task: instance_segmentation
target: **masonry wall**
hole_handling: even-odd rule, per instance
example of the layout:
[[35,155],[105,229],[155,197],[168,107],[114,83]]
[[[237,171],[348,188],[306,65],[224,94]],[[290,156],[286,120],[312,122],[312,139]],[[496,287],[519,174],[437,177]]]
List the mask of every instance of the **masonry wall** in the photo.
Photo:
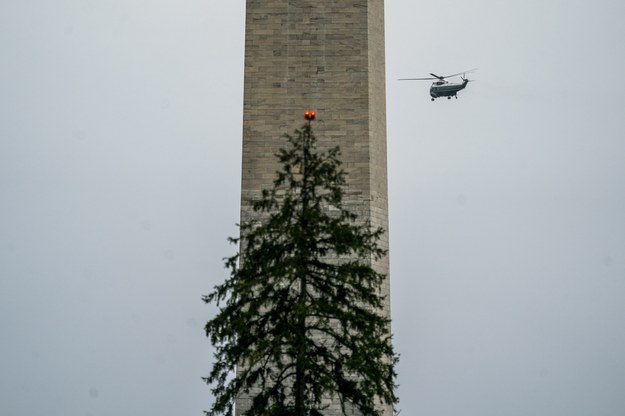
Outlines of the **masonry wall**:
[[[271,187],[278,166],[274,154],[286,143],[282,135],[302,126],[304,122],[303,112],[310,109],[318,113],[313,128],[320,148],[340,145],[348,183],[344,204],[364,220],[370,220],[373,226],[388,229],[387,195],[386,136],[383,0],[247,0],[246,21],[241,220],[249,220],[254,214],[248,201],[259,197],[262,189]],[[250,403],[245,396],[237,401],[237,414],[241,415]],[[388,274],[388,257],[374,265],[378,271]],[[388,240],[386,235],[380,245],[388,249]],[[388,280],[382,292],[389,298]],[[391,314],[388,302],[384,313]],[[337,406],[335,415],[341,414]]]

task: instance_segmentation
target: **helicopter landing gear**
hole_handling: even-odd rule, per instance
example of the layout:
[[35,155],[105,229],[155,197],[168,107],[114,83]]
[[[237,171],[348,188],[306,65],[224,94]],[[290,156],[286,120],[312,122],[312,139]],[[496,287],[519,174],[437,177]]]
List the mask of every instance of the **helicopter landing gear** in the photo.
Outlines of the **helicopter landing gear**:
[[435,101],[435,98],[433,97],[432,96],[431,101]]
[[448,96],[448,99],[451,99],[451,96]]

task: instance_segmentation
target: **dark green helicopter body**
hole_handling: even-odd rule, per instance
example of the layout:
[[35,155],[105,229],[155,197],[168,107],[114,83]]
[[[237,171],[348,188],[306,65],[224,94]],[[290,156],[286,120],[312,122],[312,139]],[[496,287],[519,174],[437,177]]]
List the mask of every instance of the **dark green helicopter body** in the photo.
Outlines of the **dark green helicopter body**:
[[[402,80],[437,80],[430,86],[430,95],[432,101],[439,97],[448,97],[449,100],[453,97],[457,98],[457,93],[466,87],[471,80],[465,78],[466,73],[474,71],[475,69],[470,70],[459,73],[446,76],[441,76],[431,73],[432,77],[426,78],[415,78],[399,79]],[[445,79],[450,77],[461,76],[463,82],[459,83],[455,83],[449,82]]]

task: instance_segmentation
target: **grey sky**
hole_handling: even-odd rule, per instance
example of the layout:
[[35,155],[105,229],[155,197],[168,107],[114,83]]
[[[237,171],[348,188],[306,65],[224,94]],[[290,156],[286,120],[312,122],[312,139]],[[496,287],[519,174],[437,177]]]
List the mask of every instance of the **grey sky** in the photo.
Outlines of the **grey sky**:
[[[427,2],[386,0],[387,97],[392,297],[395,344],[400,355],[400,408],[405,415],[625,415],[625,186],[624,27],[625,4],[616,0]],[[234,251],[226,241],[238,219],[242,101],[244,1],[58,1],[23,0],[0,4],[0,415],[196,415],[209,406],[210,394],[199,378],[208,373],[212,352],[201,328],[214,311],[199,299],[225,277],[221,259]],[[454,100],[429,101],[428,82],[398,82],[397,78],[453,73],[475,67],[474,82]]]

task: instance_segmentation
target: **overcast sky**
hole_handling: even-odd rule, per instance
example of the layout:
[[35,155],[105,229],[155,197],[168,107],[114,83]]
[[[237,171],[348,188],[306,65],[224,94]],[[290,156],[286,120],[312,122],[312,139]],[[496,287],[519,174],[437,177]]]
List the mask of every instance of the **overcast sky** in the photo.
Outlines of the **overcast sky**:
[[[625,414],[625,29],[625,2],[614,0],[435,1],[386,0],[387,101],[392,305],[402,415],[557,416],[619,416]],[[241,157],[244,18],[245,1],[101,0],[0,1],[0,412],[6,416],[199,415],[211,404],[210,390],[200,380],[210,370],[212,349],[201,328],[215,311],[200,298],[227,276],[221,260],[235,251],[225,238],[237,234]],[[459,99],[430,101],[427,82],[401,82],[396,79],[453,73],[478,67]]]

